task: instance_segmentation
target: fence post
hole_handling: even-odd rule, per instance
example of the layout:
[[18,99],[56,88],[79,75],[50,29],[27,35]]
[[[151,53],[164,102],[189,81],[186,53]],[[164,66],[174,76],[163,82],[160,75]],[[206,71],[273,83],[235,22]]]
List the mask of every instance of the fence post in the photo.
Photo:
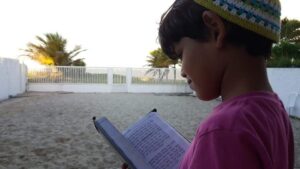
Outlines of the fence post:
[[107,77],[108,79],[107,78],[108,85],[112,87],[113,83],[113,68],[107,68],[108,77],[107,75]]
[[23,74],[22,68],[22,64],[24,64],[19,61],[19,65],[18,63],[19,67],[18,65],[19,69],[19,80],[18,78],[19,82],[19,91],[17,92],[22,93],[23,93],[23,84],[22,86],[23,82],[23,76],[22,72]]
[[126,71],[126,80],[127,88],[127,92],[129,92],[129,89],[132,83],[132,68],[127,68]]

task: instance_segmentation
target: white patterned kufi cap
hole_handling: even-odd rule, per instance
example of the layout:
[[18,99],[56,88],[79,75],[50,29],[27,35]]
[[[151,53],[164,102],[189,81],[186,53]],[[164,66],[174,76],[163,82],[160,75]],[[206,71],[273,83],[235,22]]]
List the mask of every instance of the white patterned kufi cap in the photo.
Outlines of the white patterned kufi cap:
[[281,8],[279,0],[194,0],[195,2],[208,9],[216,13],[225,19],[242,27],[274,41],[277,43],[280,37],[281,25],[280,17],[281,13]]

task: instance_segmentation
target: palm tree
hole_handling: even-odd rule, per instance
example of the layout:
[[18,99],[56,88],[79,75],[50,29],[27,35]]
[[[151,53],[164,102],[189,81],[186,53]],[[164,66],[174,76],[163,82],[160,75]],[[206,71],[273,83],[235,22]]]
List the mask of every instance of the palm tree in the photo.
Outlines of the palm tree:
[[81,46],[75,46],[74,50],[68,51],[66,50],[67,40],[65,39],[57,33],[46,33],[44,38],[37,36],[36,37],[39,42],[38,44],[30,43],[27,44],[27,49],[23,50],[27,53],[25,55],[41,63],[42,64],[60,66],[85,66],[85,64],[83,60],[83,58],[75,59],[74,58],[79,54],[84,51],[86,51],[81,49]]
[[298,20],[289,20],[288,18],[284,18],[281,22],[282,27],[281,32],[281,40],[282,40],[295,43],[300,43],[300,21]]
[[148,56],[148,60],[146,61],[150,64],[146,65],[154,68],[167,68],[171,65],[175,66],[178,62],[178,60],[173,60],[168,57],[162,50],[163,49],[159,48],[150,52],[150,56]]
[[150,56],[148,56],[148,58],[147,62],[149,63],[147,66],[153,67],[147,71],[146,74],[153,72],[153,76],[157,76],[155,75],[158,74],[159,79],[163,79],[163,78],[165,75],[168,79],[169,69],[165,69],[162,73],[161,70],[156,68],[169,68],[171,64],[172,66],[173,64],[174,72],[174,78],[176,78],[176,71],[175,67],[177,63],[178,65],[178,60],[173,60],[168,57],[162,50],[163,49],[159,48],[150,52]]

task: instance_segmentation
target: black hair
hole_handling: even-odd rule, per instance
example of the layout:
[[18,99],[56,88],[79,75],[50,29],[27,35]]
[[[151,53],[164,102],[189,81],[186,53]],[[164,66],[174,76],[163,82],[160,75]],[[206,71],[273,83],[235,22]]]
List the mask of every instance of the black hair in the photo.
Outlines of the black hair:
[[[202,16],[203,12],[208,10],[192,0],[176,0],[166,12],[162,15],[159,28],[159,40],[161,47],[165,54],[169,56],[172,59],[179,59],[175,51],[174,46],[176,43],[180,41],[183,37],[187,37],[202,42],[208,41],[211,37],[211,30],[203,23]],[[270,55],[273,41],[268,39],[249,30],[243,28],[238,25],[222,19],[227,30],[227,34],[225,38],[226,42],[230,43],[237,46],[244,47],[247,52],[251,55],[256,56],[263,56],[267,59]]]

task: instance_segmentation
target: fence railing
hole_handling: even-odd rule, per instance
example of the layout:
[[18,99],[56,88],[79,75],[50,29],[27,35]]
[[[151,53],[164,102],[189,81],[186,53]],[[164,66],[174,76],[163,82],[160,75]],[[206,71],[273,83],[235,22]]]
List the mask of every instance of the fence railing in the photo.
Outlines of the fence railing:
[[167,68],[160,69],[158,68],[103,68],[81,67],[57,66],[50,66],[35,70],[31,69],[28,70],[28,83],[67,83],[78,84],[82,83],[89,84],[144,84],[185,84],[185,79],[181,77],[179,69]]
[[28,82],[33,83],[107,83],[107,69],[101,68],[97,68],[75,67],[62,67],[64,66],[57,67],[52,66],[50,67],[45,67],[40,69],[34,70],[30,70],[29,68],[28,75]]
[[179,69],[169,68],[151,68],[147,69],[141,68],[137,69],[136,67],[136,69],[132,69],[132,84],[182,84],[186,83],[186,80],[181,76],[181,72]]

